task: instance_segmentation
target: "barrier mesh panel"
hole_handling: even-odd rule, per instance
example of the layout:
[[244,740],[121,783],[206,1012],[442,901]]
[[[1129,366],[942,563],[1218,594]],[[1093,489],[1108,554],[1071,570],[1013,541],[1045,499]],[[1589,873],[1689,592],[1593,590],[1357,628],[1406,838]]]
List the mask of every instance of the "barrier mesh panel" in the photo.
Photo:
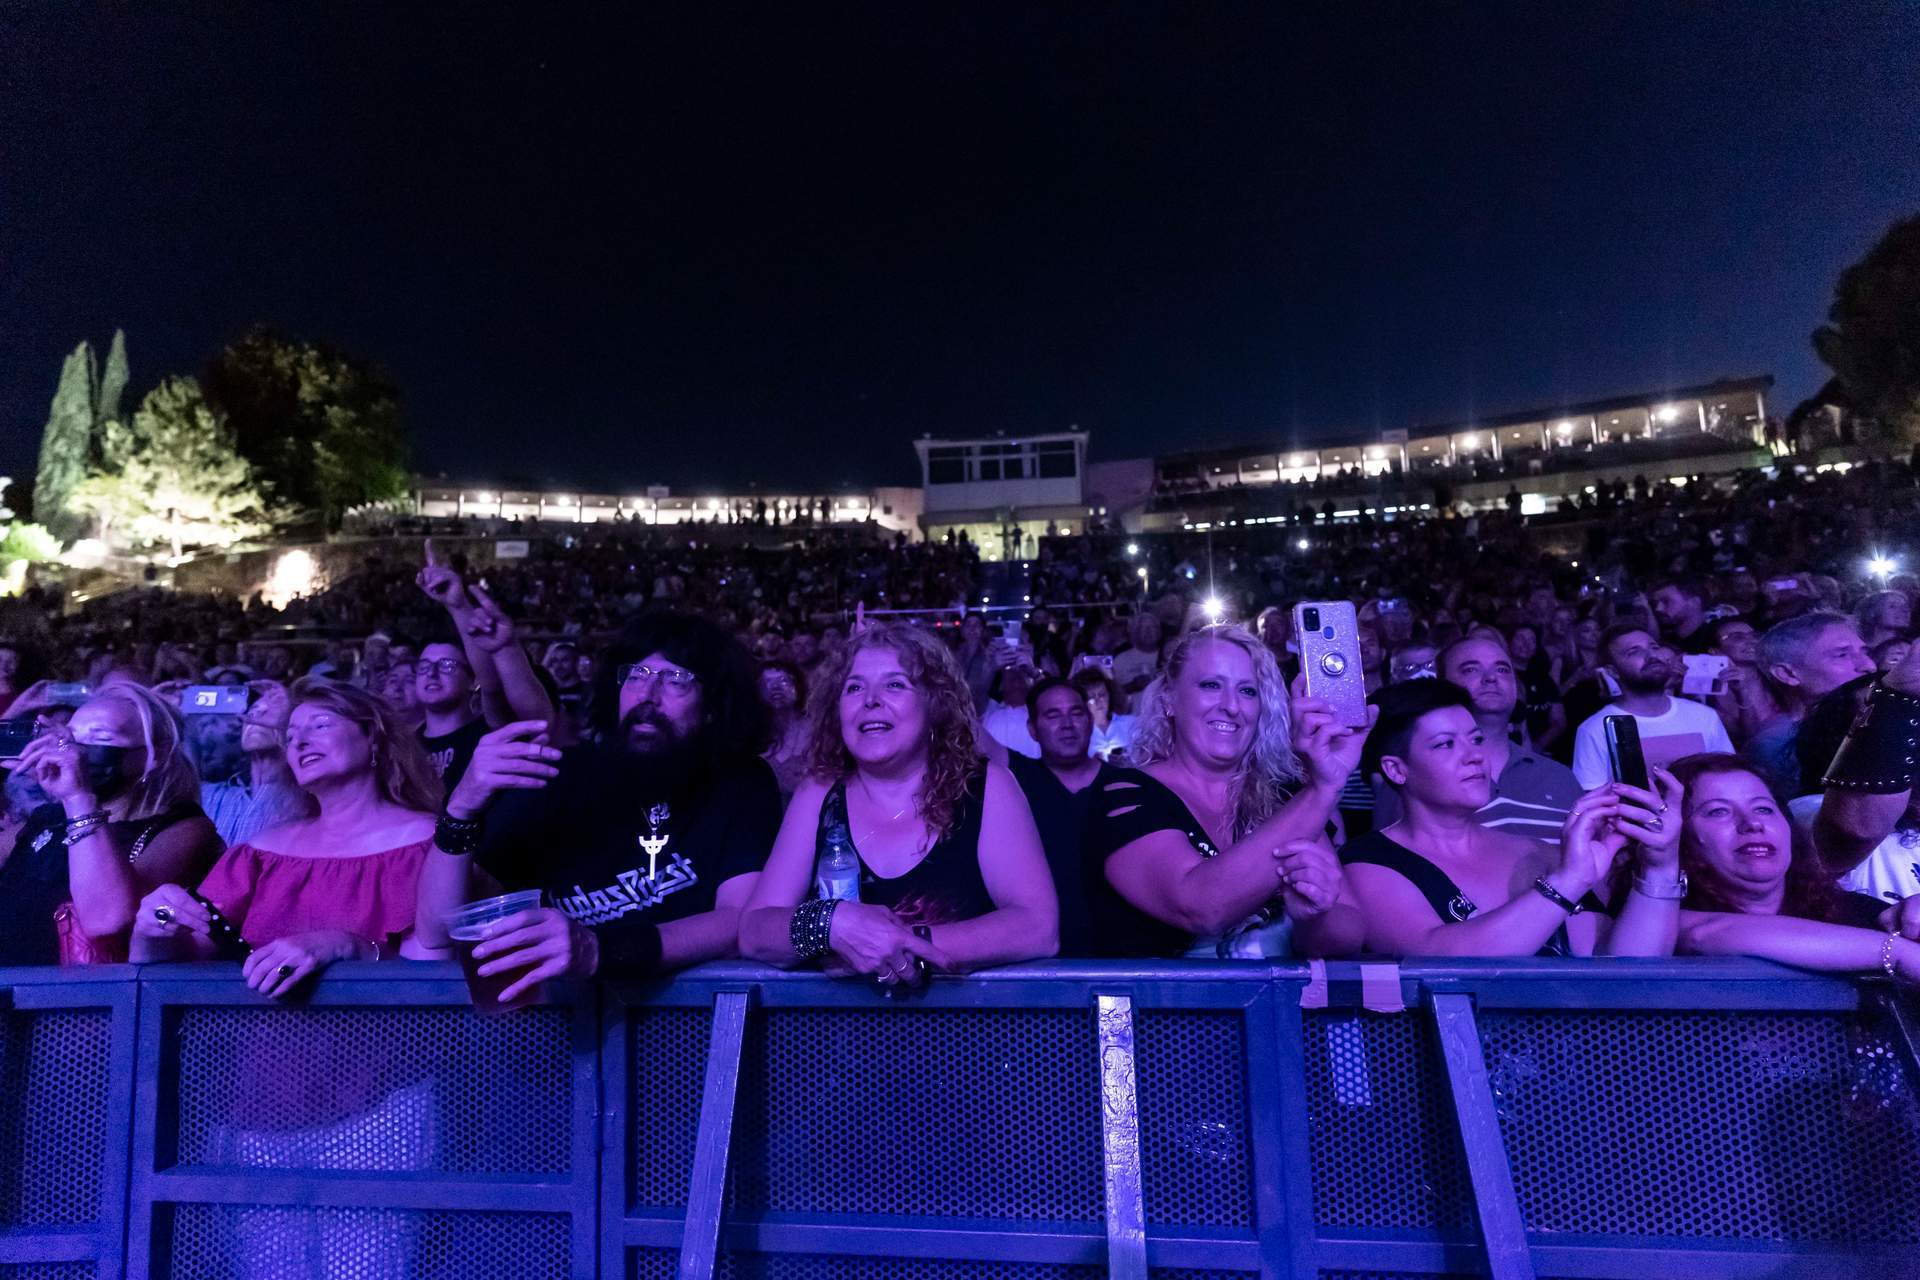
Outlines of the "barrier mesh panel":
[[571,1164],[573,1083],[568,1011],[555,1007],[484,1018],[460,1007],[260,1009],[214,1007],[177,1010],[173,1017],[178,1055],[178,1163],[281,1168],[438,1171],[460,1174],[564,1172]]
[[1316,1221],[1322,1225],[1463,1228],[1473,1225],[1472,1198],[1439,1052],[1427,1020],[1412,1014],[1370,1015],[1341,1010],[1305,1013],[1305,1049],[1311,1159]]
[[730,1198],[735,1209],[853,1214],[901,1214],[1084,1222],[1102,1219],[1102,1199],[1096,1026],[1091,1010],[856,1010],[768,1010],[749,1033],[742,1075]]
[[796,1254],[784,1255],[729,1254],[722,1257],[716,1271],[720,1280],[1105,1280],[1105,1267],[1080,1265],[994,1262]]
[[564,1215],[341,1208],[296,1208],[190,1204],[172,1207],[170,1276],[178,1280],[394,1280],[517,1280],[566,1276],[570,1266],[569,1219]]
[[103,1009],[0,1014],[0,1228],[93,1223],[99,1216],[110,1059],[111,1013]]
[[628,1167],[631,1172],[629,1206],[678,1206],[686,1203],[702,1098],[712,1014],[704,1008],[633,1009],[628,1015],[629,1115]]
[[0,1280],[92,1280],[97,1275],[93,1262],[40,1262],[20,1264],[0,1264]]
[[1846,1015],[1717,1011],[1584,1013],[1483,1012],[1477,1021],[1521,1207],[1532,1230],[1882,1243],[1920,1241],[1920,1111],[1891,1047]]
[[1135,1047],[1146,1216],[1149,1223],[1164,1224],[1253,1227],[1251,1132],[1242,1013],[1238,1012],[1135,1010]]
[[627,1280],[676,1280],[679,1255],[677,1250],[669,1248],[637,1248],[629,1250],[626,1271]]

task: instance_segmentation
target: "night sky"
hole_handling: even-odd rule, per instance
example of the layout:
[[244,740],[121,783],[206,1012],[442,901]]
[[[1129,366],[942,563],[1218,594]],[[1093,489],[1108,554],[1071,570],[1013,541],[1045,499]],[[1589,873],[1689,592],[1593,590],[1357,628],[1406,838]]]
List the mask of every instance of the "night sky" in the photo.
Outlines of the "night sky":
[[1304,442],[1357,428],[1433,422],[1768,371],[1782,412],[1825,379],[1807,344],[1837,276],[1897,217],[1920,210],[1920,8],[1908,3],[1259,5],[785,4],[762,7],[287,3],[97,5],[0,0],[0,469],[28,474],[64,352],[127,328],[137,393],[262,319],[381,360],[402,385],[422,471],[593,487],[911,482],[915,435],[1088,428],[1099,459],[1226,441]]

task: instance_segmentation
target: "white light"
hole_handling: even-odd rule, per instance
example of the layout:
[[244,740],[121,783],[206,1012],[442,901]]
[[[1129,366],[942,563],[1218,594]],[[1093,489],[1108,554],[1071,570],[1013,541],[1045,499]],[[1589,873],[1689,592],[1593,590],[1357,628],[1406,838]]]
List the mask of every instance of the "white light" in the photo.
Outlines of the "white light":
[[261,593],[264,602],[275,608],[283,608],[294,599],[310,592],[315,584],[317,565],[311,555],[303,550],[295,549],[284,554],[277,560]]
[[1564,434],[1572,431],[1574,427],[1574,423],[1568,421],[1558,424],[1557,430]]
[[1672,405],[1660,406],[1655,412],[1658,422],[1667,423],[1675,421],[1679,415],[1679,409]]
[[1136,570],[1137,576],[1144,582],[1148,576],[1148,571],[1144,566]]
[[1477,435],[1469,434],[1462,437],[1461,442],[1462,447],[1470,450],[1477,447]]
[[710,499],[708,503],[708,509],[716,511],[720,509],[720,501],[717,499]]
[[1139,554],[1139,548],[1137,543],[1129,543],[1126,547],[1126,555],[1133,558]]
[[1214,621],[1218,621],[1224,612],[1224,607],[1221,601],[1216,597],[1208,597],[1203,604],[1203,608],[1207,616]]
[[1876,552],[1868,562],[1867,567],[1868,572],[1877,577],[1884,579],[1892,575],[1898,568],[1897,561]]
[[1297,550],[1304,552],[1309,549],[1310,544],[1307,538],[1302,537],[1295,542]]

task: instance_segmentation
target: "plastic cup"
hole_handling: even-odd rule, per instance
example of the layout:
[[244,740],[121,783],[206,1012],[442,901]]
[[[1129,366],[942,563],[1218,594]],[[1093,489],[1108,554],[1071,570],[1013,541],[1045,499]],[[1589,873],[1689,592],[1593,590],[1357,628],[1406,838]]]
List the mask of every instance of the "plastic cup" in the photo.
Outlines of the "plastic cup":
[[489,928],[503,919],[539,907],[541,895],[538,890],[511,893],[468,903],[447,915],[445,922],[477,1013],[492,1015],[537,1004],[545,1000],[544,984],[525,991],[510,1002],[501,1002],[499,995],[520,976],[516,969],[485,976],[477,972],[480,962],[473,957],[473,948],[484,939]]

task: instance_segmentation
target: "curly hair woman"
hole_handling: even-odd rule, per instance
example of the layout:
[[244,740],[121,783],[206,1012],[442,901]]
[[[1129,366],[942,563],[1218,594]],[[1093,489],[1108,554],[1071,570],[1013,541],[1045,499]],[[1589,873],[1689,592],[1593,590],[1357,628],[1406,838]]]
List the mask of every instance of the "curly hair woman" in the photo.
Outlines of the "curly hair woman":
[[[926,633],[903,626],[874,626],[855,636],[837,661],[814,677],[810,777],[796,791],[767,865],[742,918],[740,949],[746,956],[785,967],[822,957],[833,970],[863,974],[884,985],[917,985],[927,964],[952,973],[1047,956],[1057,950],[1057,904],[1041,843],[1023,794],[1009,773],[984,759],[968,686],[950,651]],[[857,886],[814,871],[845,850],[857,862]]]
[[1290,696],[1271,652],[1251,633],[1239,626],[1215,626],[1192,632],[1177,642],[1164,670],[1140,695],[1130,754],[1136,766],[1102,784],[1091,805],[1083,846],[1089,871],[1096,950],[1114,956],[1341,954],[1359,950],[1365,930],[1327,834],[1342,787],[1357,763],[1365,734],[1340,727],[1323,701]]

